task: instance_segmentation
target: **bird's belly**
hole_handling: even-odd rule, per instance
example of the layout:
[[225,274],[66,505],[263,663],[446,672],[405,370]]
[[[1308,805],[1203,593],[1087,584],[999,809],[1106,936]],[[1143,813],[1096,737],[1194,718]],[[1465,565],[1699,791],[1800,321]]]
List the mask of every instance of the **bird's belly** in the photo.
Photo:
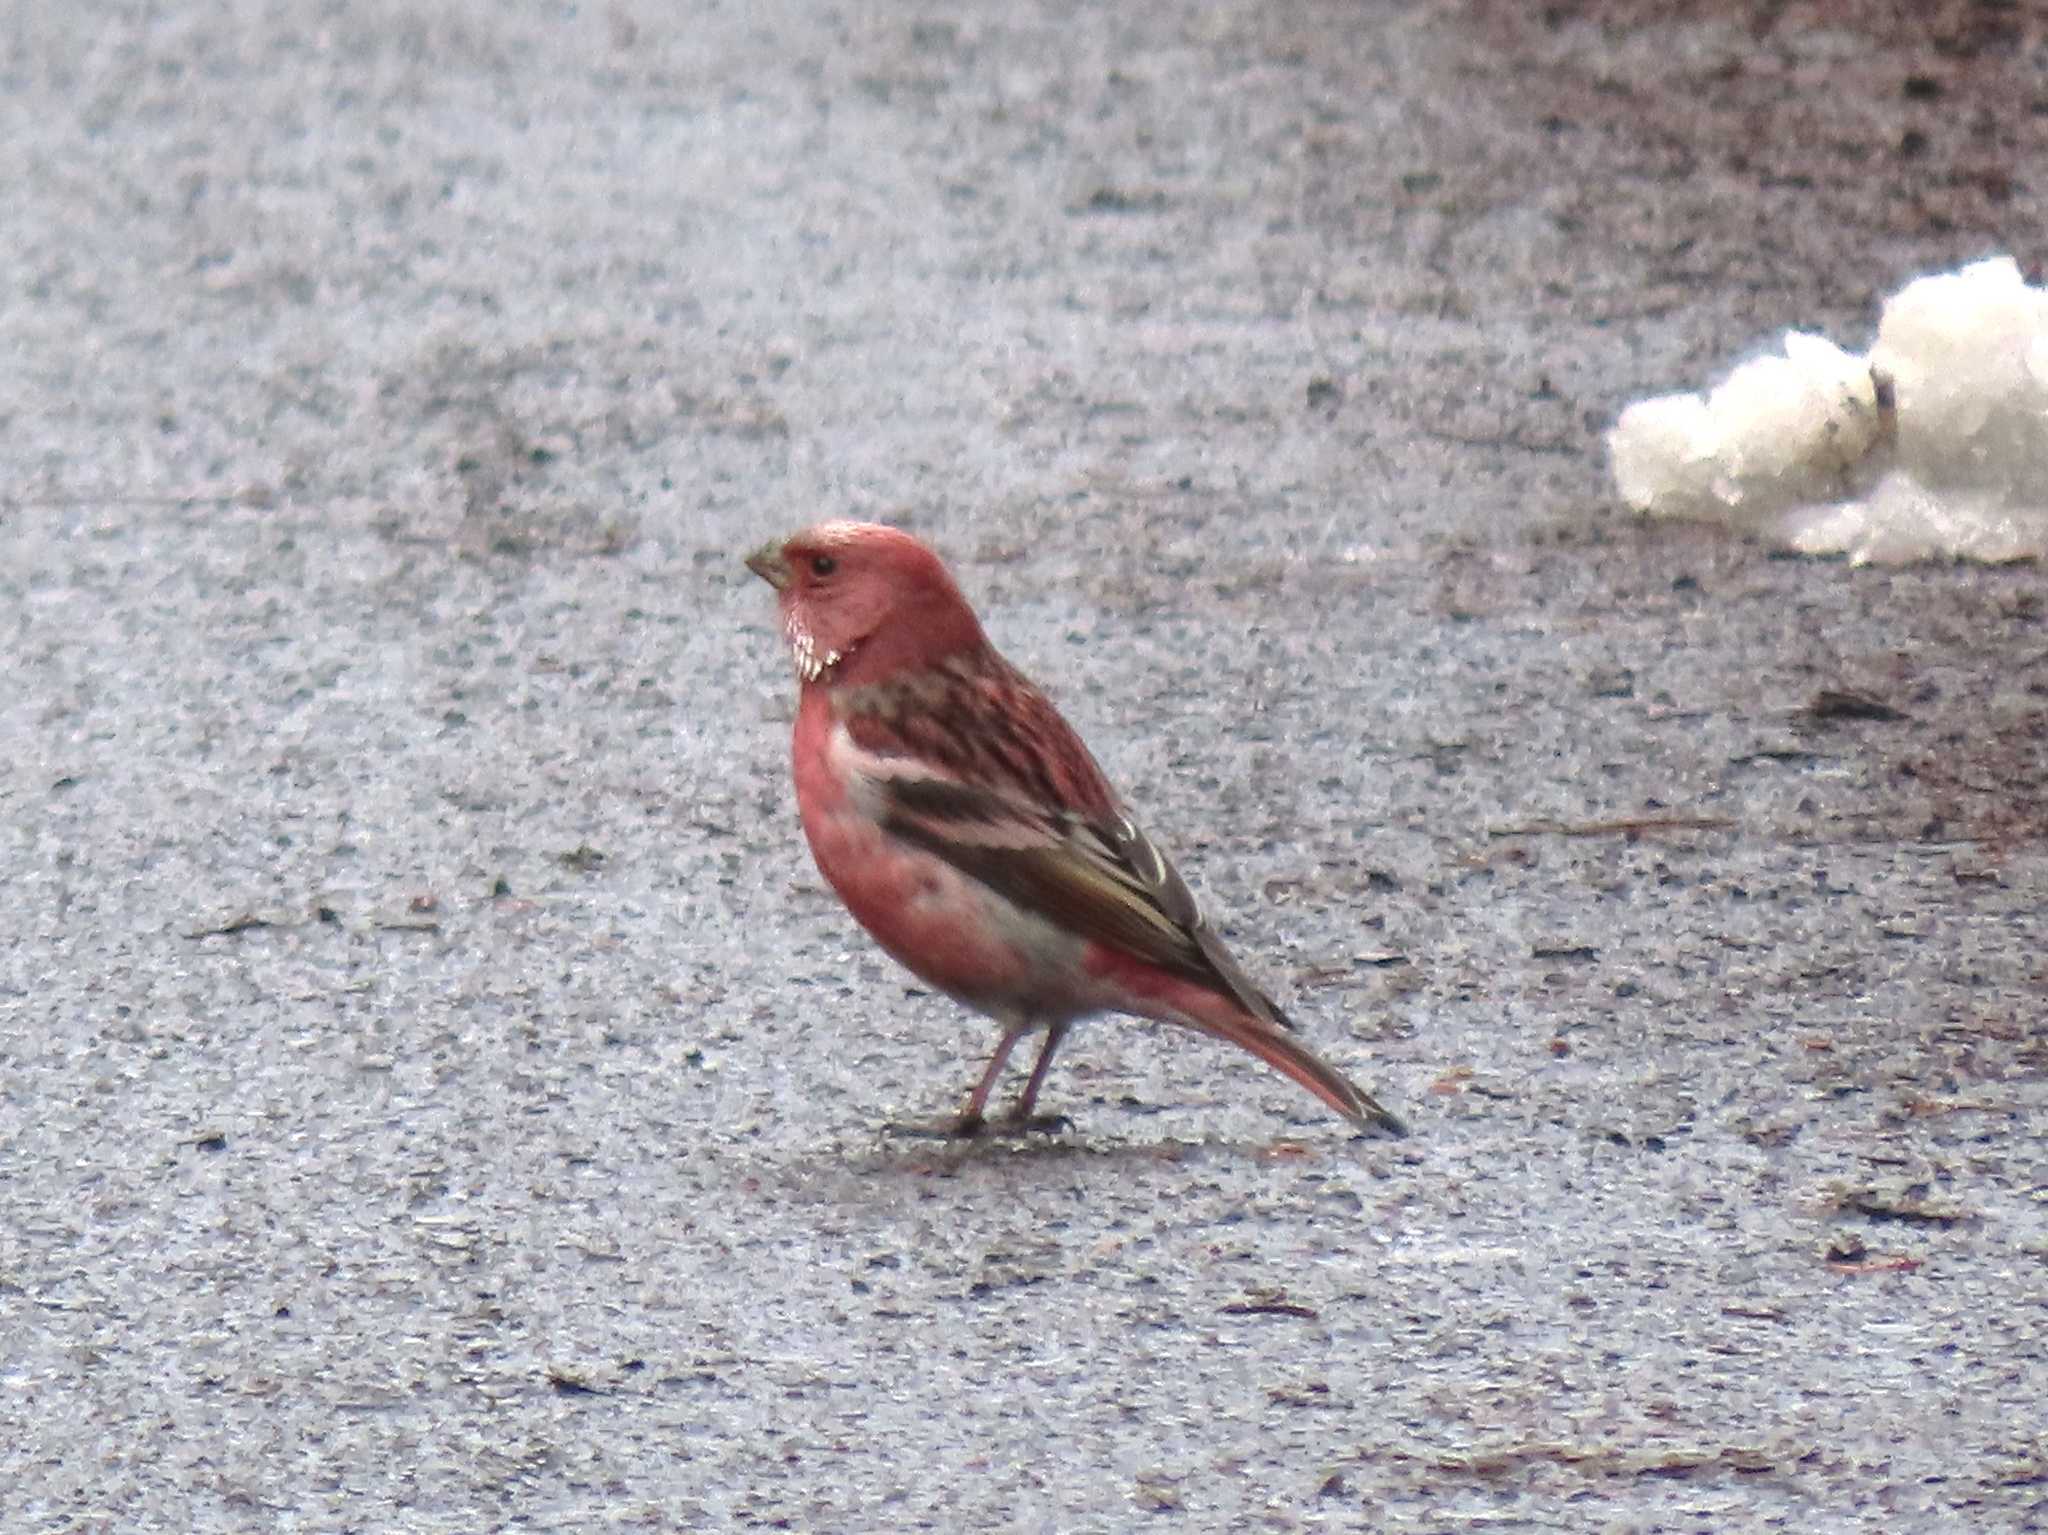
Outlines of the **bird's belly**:
[[977,1009],[1000,1016],[1055,1021],[1102,1009],[1101,983],[1084,968],[1084,941],[1016,905],[933,855],[895,839],[868,818],[850,809],[807,817],[805,830],[818,868],[854,916],[885,951],[928,984]]

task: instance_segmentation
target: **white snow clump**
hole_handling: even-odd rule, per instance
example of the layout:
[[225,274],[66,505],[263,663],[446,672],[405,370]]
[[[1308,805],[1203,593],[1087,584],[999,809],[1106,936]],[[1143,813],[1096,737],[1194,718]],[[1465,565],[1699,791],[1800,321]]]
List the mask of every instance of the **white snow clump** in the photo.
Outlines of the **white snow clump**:
[[1783,353],[1742,364],[1707,395],[1681,394],[1643,400],[1625,410],[1608,438],[1616,488],[1629,507],[1652,515],[1714,520],[1810,554],[1847,553],[1855,562],[1898,563],[1937,556],[2002,561],[2048,555],[2048,288],[2029,287],[2011,257],[2000,257],[1913,282],[1885,303],[1876,345],[1867,357],[1854,357],[1819,336],[1789,331]]

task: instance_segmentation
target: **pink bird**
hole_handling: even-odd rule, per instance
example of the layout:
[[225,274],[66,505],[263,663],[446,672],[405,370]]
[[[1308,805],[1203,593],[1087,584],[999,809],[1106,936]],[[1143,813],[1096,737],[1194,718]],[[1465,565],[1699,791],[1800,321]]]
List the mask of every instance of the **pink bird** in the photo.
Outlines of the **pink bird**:
[[799,815],[818,869],[858,921],[888,953],[928,984],[996,1020],[1002,1032],[992,1058],[949,1133],[975,1134],[1012,1047],[1039,1028],[1046,1038],[1009,1121],[1026,1127],[1057,1050],[1075,1020],[1111,1011],[1181,1025],[1242,1047],[1291,1078],[1357,1125],[1405,1135],[1397,1118],[1296,1039],[1278,1005],[1248,978],[1201,915],[1189,889],[1167,858],[1130,819],[1093,757],[1044,694],[996,651],[942,561],[915,537],[883,525],[828,521],[754,553],[746,564],[773,587],[801,686],[792,750]]

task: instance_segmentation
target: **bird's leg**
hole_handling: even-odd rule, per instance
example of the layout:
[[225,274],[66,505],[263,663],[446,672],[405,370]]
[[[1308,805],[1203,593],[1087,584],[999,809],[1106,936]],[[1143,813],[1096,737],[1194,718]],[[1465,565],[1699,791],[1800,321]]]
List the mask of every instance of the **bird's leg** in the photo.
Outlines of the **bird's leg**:
[[1006,1027],[984,1071],[958,1121],[955,1133],[965,1135],[977,1134],[985,1123],[984,1114],[987,1102],[1014,1046],[1034,1025],[1028,1021]]
[[1006,1119],[1007,1127],[1019,1130],[1055,1131],[1069,1127],[1070,1121],[1063,1115],[1055,1114],[1034,1118],[1032,1112],[1038,1095],[1049,1072],[1055,1054],[1072,1024],[1069,1020],[1049,1024],[1045,1039],[1028,1080]]
[[962,1112],[955,1119],[928,1125],[892,1123],[886,1127],[891,1134],[939,1138],[963,1138],[975,1136],[984,1129],[986,1104],[1015,1044],[1037,1025],[1027,1022],[1007,1025],[981,1077]]

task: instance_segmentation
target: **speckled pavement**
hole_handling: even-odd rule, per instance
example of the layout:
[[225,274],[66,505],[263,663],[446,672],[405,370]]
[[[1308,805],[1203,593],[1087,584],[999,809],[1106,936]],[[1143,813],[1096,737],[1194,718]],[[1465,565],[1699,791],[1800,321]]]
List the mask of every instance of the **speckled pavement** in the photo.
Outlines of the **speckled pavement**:
[[[1999,249],[2039,263],[2048,118],[2039,9],[1956,5],[1904,29],[1873,3],[1741,7],[1277,4],[1072,6],[185,4],[17,8],[1,27],[0,882],[0,1527],[8,1531],[2010,1531],[2048,1527],[2048,960],[2048,635],[2038,568],[1852,570],[1622,516],[1607,486],[1599,435],[1629,398],[1689,385],[1793,323],[1860,343],[1904,277]],[[893,969],[841,915],[803,853],[785,776],[793,685],[746,548],[821,514],[888,517],[941,546],[1008,655],[1046,682],[1230,936],[1323,1048],[1415,1123],[1406,1143],[1361,1139],[1238,1053],[1127,1021],[1079,1031],[1046,1091],[1072,1129],[1021,1144],[906,1144],[880,1126],[955,1105],[991,1034]]]

